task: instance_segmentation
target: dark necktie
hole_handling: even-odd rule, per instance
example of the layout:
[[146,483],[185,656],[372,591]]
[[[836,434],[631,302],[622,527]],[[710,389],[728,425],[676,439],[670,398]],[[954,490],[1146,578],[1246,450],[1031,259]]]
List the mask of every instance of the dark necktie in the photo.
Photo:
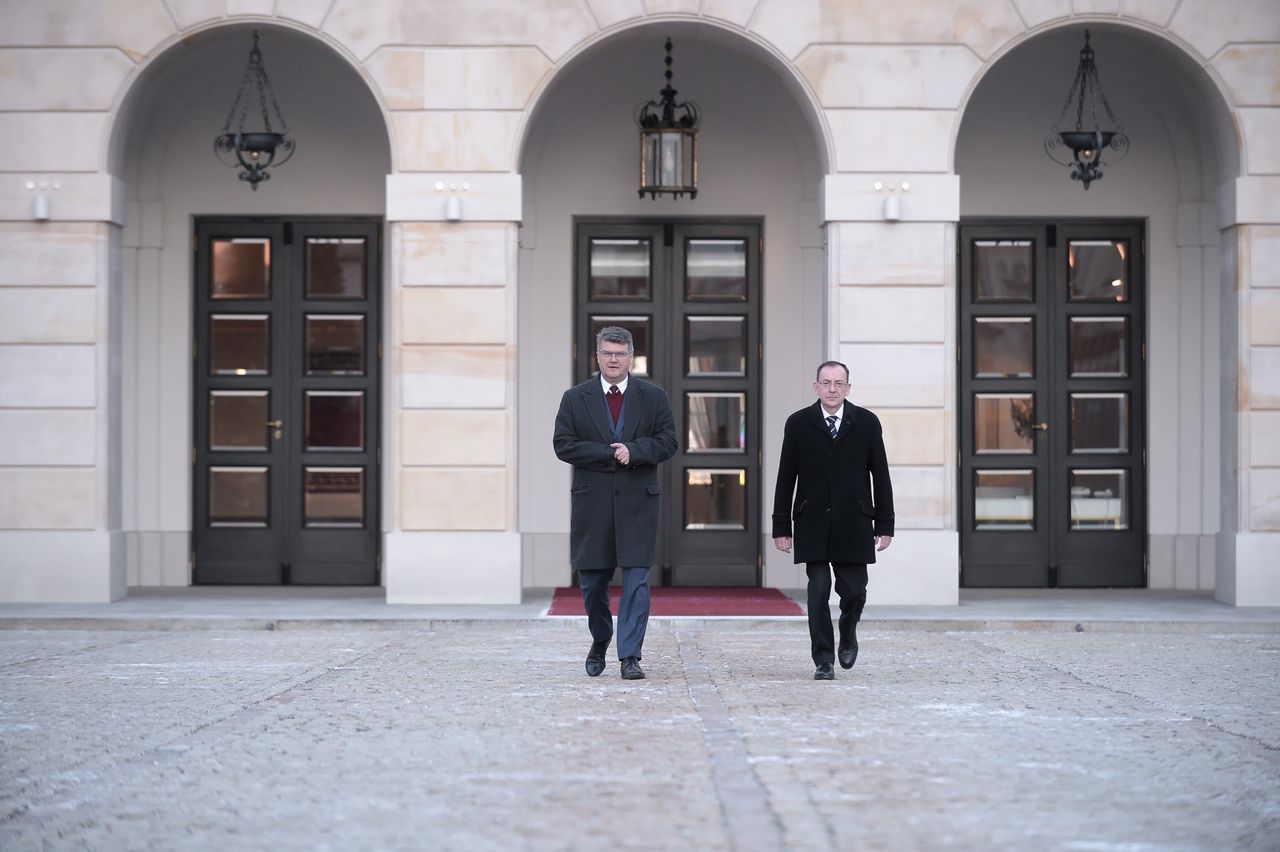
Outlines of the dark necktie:
[[826,417],[829,433],[834,440],[838,434],[837,419],[835,415],[830,415]]
[[606,397],[607,402],[614,427],[617,426],[623,403],[623,395],[616,385],[611,385]]

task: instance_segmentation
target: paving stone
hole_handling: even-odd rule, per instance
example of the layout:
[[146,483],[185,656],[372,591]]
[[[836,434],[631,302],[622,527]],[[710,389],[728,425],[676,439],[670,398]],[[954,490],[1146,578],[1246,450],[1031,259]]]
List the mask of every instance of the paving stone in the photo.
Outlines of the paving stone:
[[599,679],[584,676],[585,630],[516,620],[440,628],[329,626],[322,630],[0,630],[0,848],[8,849],[853,849],[1275,849],[1280,835],[1280,636],[1265,634],[861,630],[859,664],[828,683],[813,681],[804,624],[741,628],[730,622],[654,622],[645,651],[646,681],[622,682],[614,659]]

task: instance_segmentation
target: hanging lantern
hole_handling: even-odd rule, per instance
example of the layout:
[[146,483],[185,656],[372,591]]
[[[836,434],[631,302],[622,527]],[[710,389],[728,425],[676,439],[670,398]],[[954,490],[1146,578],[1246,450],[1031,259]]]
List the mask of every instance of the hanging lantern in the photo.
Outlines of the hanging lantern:
[[[214,143],[215,153],[225,165],[242,169],[239,175],[240,180],[249,182],[255,192],[260,182],[271,179],[269,169],[280,166],[291,157],[295,149],[295,141],[289,133],[263,64],[258,33],[255,29],[247,67],[223,130]],[[250,89],[256,89],[263,125],[263,130],[246,131],[245,122],[252,97]],[[272,110],[279,130],[273,130]],[[237,128],[233,133],[231,127],[238,114]]]
[[[1090,36],[1086,29],[1085,40],[1076,74],[1062,111],[1044,142],[1046,152],[1053,161],[1070,168],[1070,179],[1081,181],[1085,190],[1103,175],[1102,166],[1121,161],[1128,152],[1129,140],[1116,120],[1100,84],[1093,51],[1089,44]],[[1074,100],[1075,106],[1074,129],[1061,130]],[[1099,119],[1098,110],[1099,104],[1103,108],[1109,129],[1104,128]],[[1063,156],[1068,150],[1072,156],[1069,160]],[[1090,123],[1086,124],[1086,106]],[[1110,158],[1104,161],[1104,153]]]
[[671,194],[674,200],[687,192],[692,199],[697,196],[697,127],[700,117],[698,106],[692,101],[677,103],[675,99],[677,92],[672,86],[672,41],[668,38],[665,44],[665,86],[660,93],[660,101],[649,100],[638,107],[636,117],[640,138],[640,168],[639,195],[642,199],[646,193],[655,199],[660,194]]

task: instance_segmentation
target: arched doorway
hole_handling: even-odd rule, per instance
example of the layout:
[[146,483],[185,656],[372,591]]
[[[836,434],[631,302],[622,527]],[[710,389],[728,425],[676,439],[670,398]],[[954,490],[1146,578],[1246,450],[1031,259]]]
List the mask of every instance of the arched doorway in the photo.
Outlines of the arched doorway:
[[[1220,231],[1219,188],[1239,172],[1232,122],[1222,95],[1189,55],[1166,40],[1134,27],[1089,24],[1106,95],[1133,143],[1129,155],[1086,191],[1043,154],[1042,140],[1056,119],[1083,44],[1085,24],[1071,24],[1030,38],[1007,52],[981,78],[967,102],[955,145],[955,170],[961,177],[958,284],[960,513],[963,585],[984,586],[1127,586],[1213,590],[1224,514],[1221,483],[1231,477],[1236,463],[1223,434],[1235,408],[1219,377],[1236,365],[1220,356],[1220,343],[1236,324],[1219,281],[1230,231]],[[1105,293],[1080,283],[1088,263],[1107,269]],[[990,289],[995,276],[1003,276],[999,294]]]
[[[829,160],[821,120],[791,69],[758,44],[716,26],[671,22],[635,27],[597,42],[569,62],[546,87],[528,121],[519,159],[524,185],[524,219],[520,235],[518,302],[519,519],[525,543],[525,585],[552,586],[568,583],[568,470],[550,452],[552,426],[561,392],[586,376],[592,328],[604,322],[634,323],[648,334],[651,374],[671,395],[682,446],[665,485],[663,538],[655,582],[800,587],[804,580],[787,558],[766,547],[774,471],[784,417],[807,401],[808,371],[827,355],[826,261],[819,198]],[[639,102],[655,97],[662,84],[663,40],[669,35],[675,44],[675,88],[703,108],[697,200],[639,199],[636,191],[638,144],[632,113]],[[651,259],[643,296],[625,304],[593,303],[589,283],[593,262],[637,248]],[[701,249],[734,253],[743,288],[735,303],[699,307],[686,296],[689,265]],[[746,329],[731,336],[744,369],[713,378],[689,369],[690,328],[719,321]],[[715,447],[689,429],[696,420],[721,419],[733,441]]]
[[[383,239],[381,226],[391,151],[382,109],[361,76],[336,51],[314,37],[285,26],[229,24],[186,35],[160,53],[140,72],[118,109],[110,143],[109,169],[125,188],[126,225],[112,249],[119,272],[119,393],[111,407],[120,413],[119,503],[129,585],[185,585],[191,582],[376,582],[379,532],[380,349]],[[222,131],[256,28],[279,105],[299,145],[295,156],[255,192],[213,156],[212,139]],[[290,571],[302,551],[324,551],[321,538],[361,538],[358,575]],[[210,554],[260,551],[255,564],[203,573]],[[235,266],[237,276],[258,276],[260,291],[225,290],[225,271]],[[339,290],[326,293],[318,282],[327,269]]]

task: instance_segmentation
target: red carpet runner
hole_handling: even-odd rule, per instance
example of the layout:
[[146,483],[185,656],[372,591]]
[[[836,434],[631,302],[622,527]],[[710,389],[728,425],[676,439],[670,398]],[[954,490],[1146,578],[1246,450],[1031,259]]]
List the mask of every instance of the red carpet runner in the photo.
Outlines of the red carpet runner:
[[[716,587],[651,587],[651,616],[797,616],[805,614],[798,604],[777,589],[768,588]],[[557,588],[547,615],[554,616],[580,616],[585,615],[580,592],[576,587]],[[621,591],[620,587],[610,587],[611,608],[616,616]]]

